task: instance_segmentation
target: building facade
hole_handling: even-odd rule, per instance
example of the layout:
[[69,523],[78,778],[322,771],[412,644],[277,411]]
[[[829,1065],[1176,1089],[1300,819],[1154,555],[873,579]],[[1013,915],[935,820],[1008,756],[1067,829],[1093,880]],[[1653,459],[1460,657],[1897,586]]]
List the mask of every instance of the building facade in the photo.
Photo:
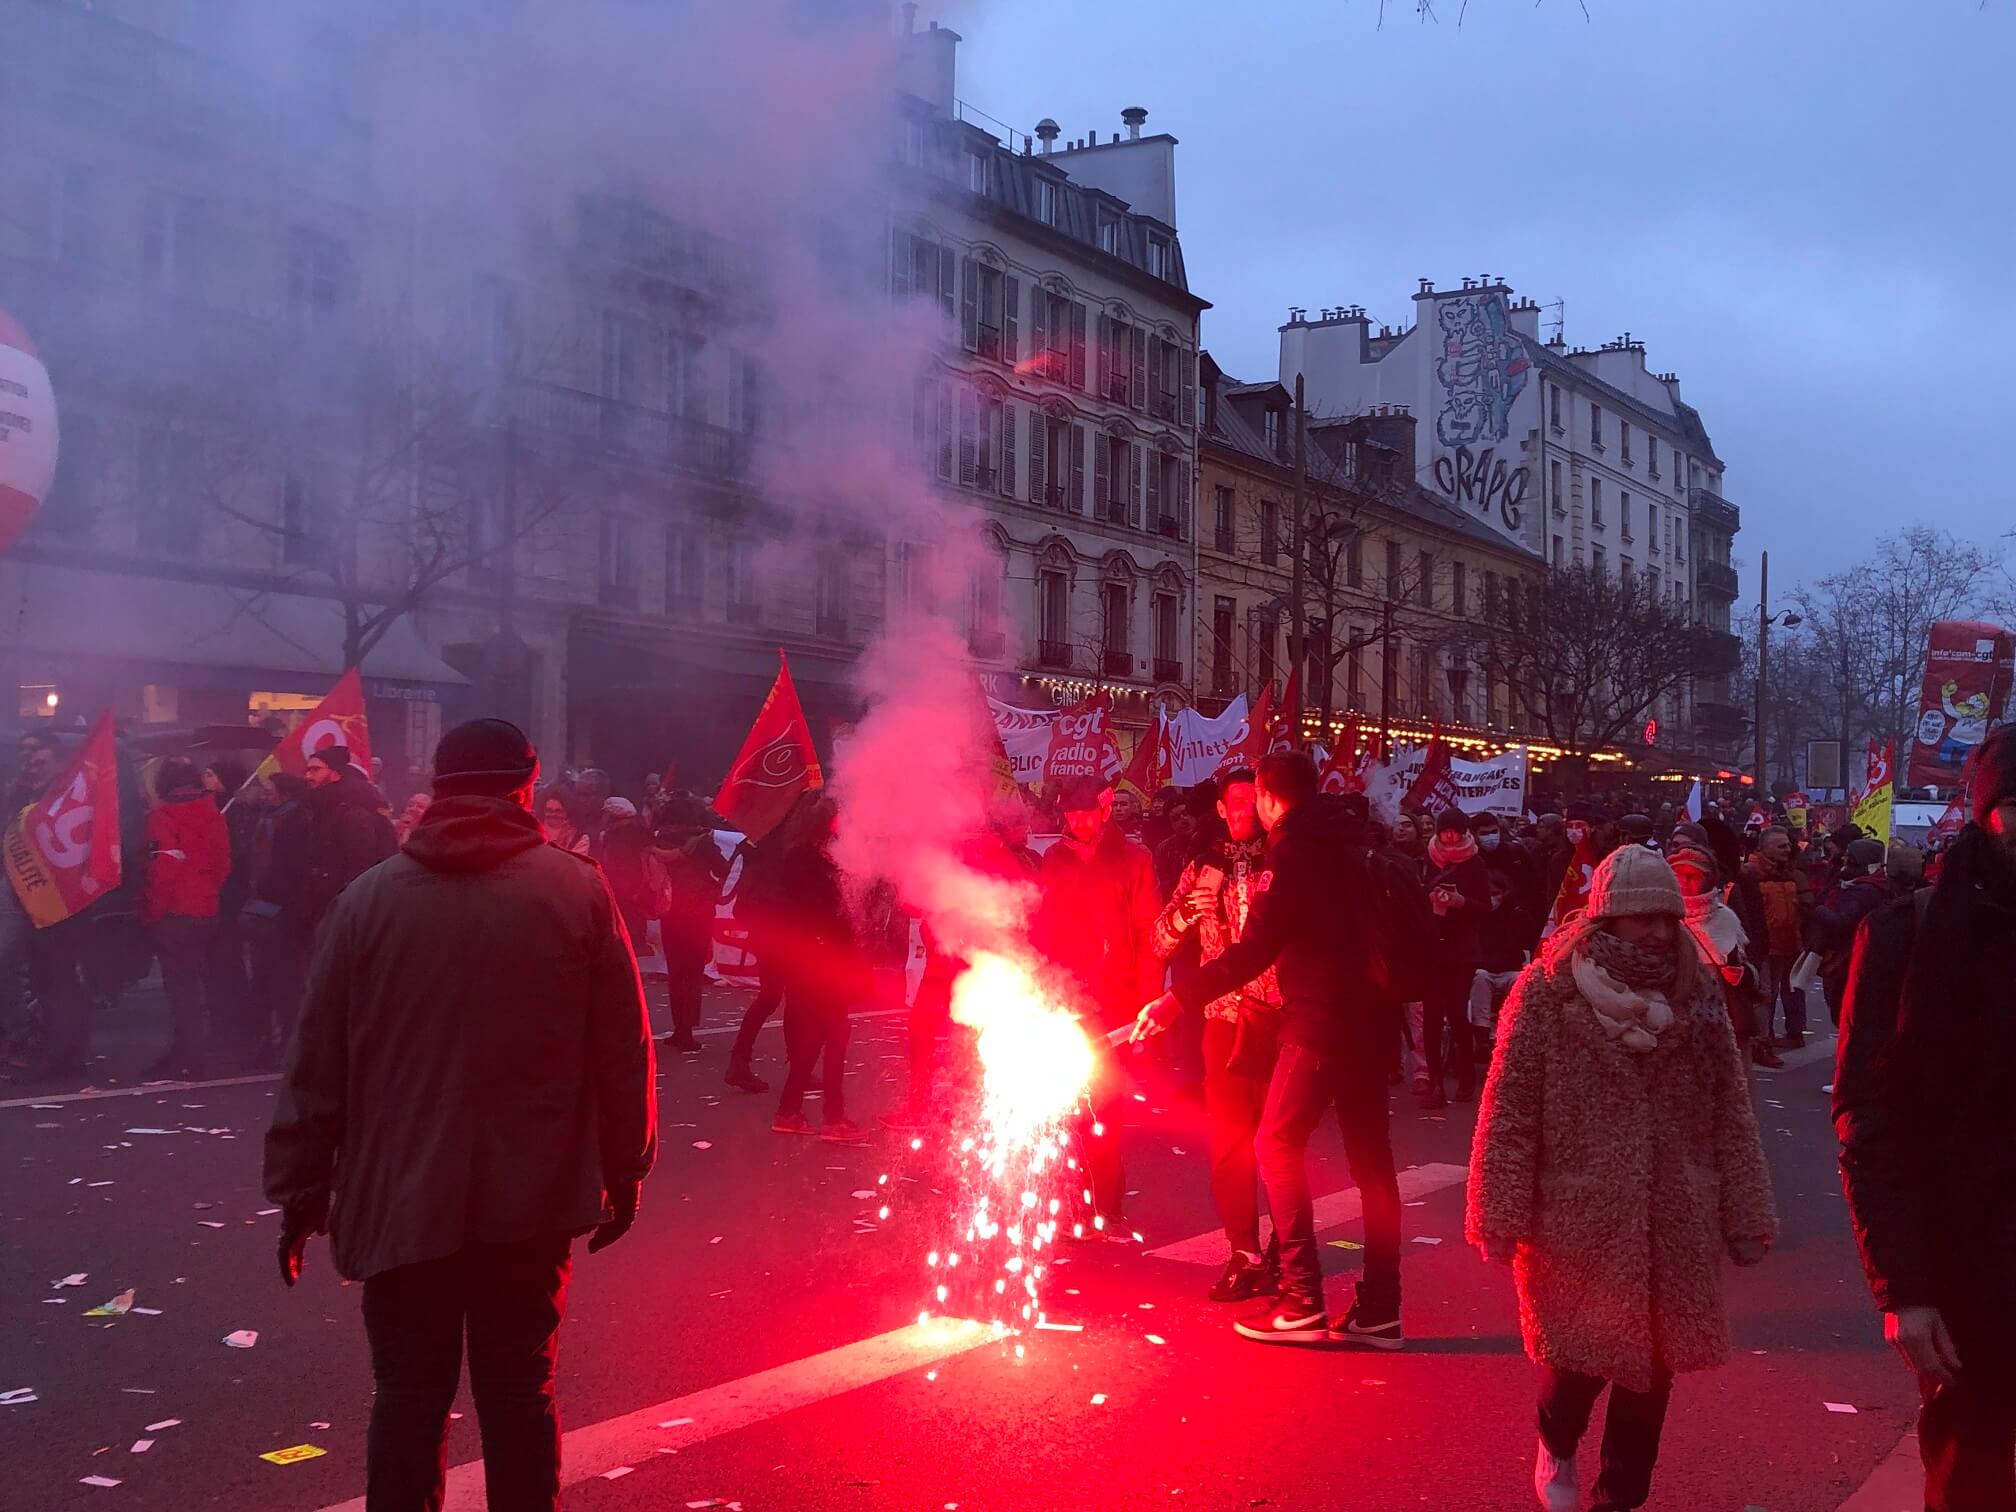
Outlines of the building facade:
[[[1308,733],[1331,742],[1354,720],[1369,739],[1383,727],[1410,739],[1439,724],[1452,739],[1478,746],[1510,744],[1520,733],[1520,711],[1471,664],[1471,647],[1505,586],[1532,573],[1538,558],[1414,483],[1414,416],[1399,406],[1381,405],[1363,416],[1308,421],[1304,437],[1303,596],[1308,655],[1298,687]],[[1203,426],[1200,452],[1197,693],[1211,707],[1242,693],[1256,700],[1264,688],[1282,696],[1290,666],[1294,566],[1295,422],[1292,393],[1280,382],[1242,383],[1226,378],[1207,354],[1203,364]]]
[[[23,188],[0,216],[0,303],[32,333],[55,377],[64,436],[56,487],[30,534],[0,566],[0,616],[24,632],[0,650],[26,719],[87,717],[105,704],[142,725],[228,724],[309,707],[349,662],[361,662],[377,744],[394,769],[421,767],[442,724],[479,710],[517,717],[557,765],[604,765],[628,788],[648,769],[706,788],[724,771],[785,649],[821,740],[857,709],[853,665],[890,610],[921,589],[930,543],[868,508],[826,514],[833,418],[803,419],[857,386],[830,352],[790,347],[791,268],[883,351],[928,354],[921,379],[833,409],[905,452],[906,486],[927,486],[949,520],[971,510],[992,556],[958,611],[975,667],[1001,693],[1035,703],[1108,686],[1143,723],[1151,694],[1185,688],[1194,590],[1195,365],[1200,301],[1188,292],[1174,225],[1173,138],[1142,134],[1138,114],[1103,144],[984,130],[956,97],[956,34],[935,28],[904,34],[887,132],[863,150],[872,184],[829,216],[778,207],[793,246],[752,246],[699,205],[588,180],[540,202],[537,223],[458,196],[345,70],[285,84],[239,65],[200,7],[20,0],[0,60],[0,126]],[[346,8],[323,5],[336,59]]]
[[1728,620],[1738,587],[1730,553],[1740,514],[1723,493],[1723,467],[1698,413],[1681,398],[1677,376],[1648,369],[1644,344],[1627,336],[1596,349],[1569,349],[1559,334],[1541,339],[1542,308],[1488,275],[1444,291],[1422,280],[1411,325],[1375,328],[1362,305],[1323,310],[1314,320],[1298,308],[1280,329],[1282,381],[1303,375],[1312,411],[1349,416],[1382,405],[1403,405],[1420,417],[1419,480],[1423,488],[1550,565],[1586,564],[1609,574],[1641,575],[1711,633],[1693,683],[1655,712],[1680,741],[1712,752],[1730,750],[1742,736],[1742,716],[1729,702],[1728,683],[1740,653]]

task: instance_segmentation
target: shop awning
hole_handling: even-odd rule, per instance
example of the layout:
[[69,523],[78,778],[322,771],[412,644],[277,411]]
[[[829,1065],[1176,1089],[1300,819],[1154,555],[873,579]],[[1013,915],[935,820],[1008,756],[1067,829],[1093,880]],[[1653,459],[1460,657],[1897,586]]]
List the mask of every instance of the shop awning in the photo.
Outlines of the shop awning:
[[[104,658],[151,666],[216,668],[328,678],[342,672],[343,613],[336,601],[304,594],[262,591],[149,575],[9,560],[0,562],[0,641],[27,657]],[[468,681],[425,644],[409,616],[400,618],[364,659],[366,678],[458,685]]]

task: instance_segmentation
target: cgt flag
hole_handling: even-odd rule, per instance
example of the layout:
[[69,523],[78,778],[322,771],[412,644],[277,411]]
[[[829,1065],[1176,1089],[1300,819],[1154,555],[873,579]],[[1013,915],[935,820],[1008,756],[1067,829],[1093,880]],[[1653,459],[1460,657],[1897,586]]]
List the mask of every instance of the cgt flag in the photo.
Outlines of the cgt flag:
[[110,710],[95,725],[69,768],[42,798],[13,818],[0,845],[7,876],[35,928],[43,928],[72,917],[120,885],[123,875],[120,847],[116,744]]
[[823,787],[824,781],[810,730],[783,652],[779,651],[780,671],[714,801],[715,809],[750,840],[759,843],[783,820],[802,793]]
[[1894,767],[1896,748],[1894,739],[1881,749],[1872,735],[1868,742],[1862,791],[1853,807],[1851,819],[1864,833],[1887,843],[1892,835],[1894,824]]
[[356,667],[348,669],[313,711],[283,739],[267,760],[279,771],[297,777],[306,775],[308,758],[325,747],[339,744],[350,750],[353,767],[366,776],[370,776],[372,753],[360,673]]

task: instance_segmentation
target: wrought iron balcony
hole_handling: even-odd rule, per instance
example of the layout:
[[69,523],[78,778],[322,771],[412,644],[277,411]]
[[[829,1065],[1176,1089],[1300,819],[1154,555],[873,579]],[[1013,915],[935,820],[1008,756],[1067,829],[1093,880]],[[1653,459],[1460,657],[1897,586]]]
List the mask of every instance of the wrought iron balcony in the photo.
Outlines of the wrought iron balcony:
[[1714,700],[1697,699],[1694,704],[1696,730],[1698,737],[1712,741],[1731,740],[1749,728],[1749,716],[1736,705]]
[[1073,664],[1072,645],[1067,641],[1039,640],[1038,649],[1038,662],[1043,668],[1058,669],[1069,669]]
[[1696,522],[1733,534],[1740,530],[1740,512],[1737,506],[1721,496],[1699,487],[1693,487],[1688,490],[1688,501]]
[[1735,673],[1740,668],[1742,649],[1741,640],[1735,635],[1725,631],[1704,629],[1699,632],[1695,665],[1698,675],[1714,677]]
[[1108,650],[1102,653],[1102,666],[1104,675],[1111,677],[1132,677],[1135,670],[1135,661],[1132,653],[1124,650]]
[[1733,601],[1739,594],[1738,574],[1734,568],[1724,563],[1704,560],[1696,565],[1696,581],[1700,592]]
[[1178,659],[1158,657],[1153,660],[1154,680],[1160,683],[1181,683],[1183,679],[1183,662]]

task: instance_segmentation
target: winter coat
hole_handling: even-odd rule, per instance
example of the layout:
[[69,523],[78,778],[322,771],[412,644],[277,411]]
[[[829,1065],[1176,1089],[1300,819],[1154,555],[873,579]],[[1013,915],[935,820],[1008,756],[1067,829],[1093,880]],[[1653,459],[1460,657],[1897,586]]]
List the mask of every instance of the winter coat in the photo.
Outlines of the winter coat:
[[1951,849],[1938,887],[1888,902],[1867,917],[1857,940],[1845,996],[1832,1100],[1843,1185],[1865,1270],[1879,1308],[1936,1305],[1955,1328],[1962,1361],[1968,1360],[1968,1338],[1992,1329],[2001,1349],[2016,1349],[2016,1120],[2010,1109],[2011,1079],[2016,1075],[2016,871],[1991,837],[1971,824]]
[[1729,1346],[1720,1265],[1729,1242],[1775,1238],[1777,1221],[1745,1073],[1719,992],[1706,972],[1654,1049],[1634,1053],[1607,1036],[1570,974],[1573,951],[1552,951],[1525,968],[1504,1007],[1472,1147],[1466,1228],[1470,1242],[1517,1240],[1515,1270],[1525,1348],[1535,1362],[1647,1391],[1659,1371],[1705,1370],[1725,1360]]
[[312,934],[343,889],[362,872],[394,853],[397,844],[383,797],[371,783],[352,773],[327,786],[310,790],[303,801],[307,816],[303,863],[305,868],[298,895],[296,924]]
[[[1187,941],[1195,940],[1199,965],[1217,959],[1243,932],[1253,899],[1263,845],[1257,841],[1244,844],[1225,839],[1212,844],[1182,868],[1169,902],[1153,922],[1152,945],[1159,958],[1172,959]],[[1205,1018],[1237,1023],[1243,1003],[1251,1002],[1265,1009],[1279,1010],[1282,1002],[1274,968],[1270,966],[1258,979],[1205,1005]],[[1198,872],[1205,866],[1215,867],[1226,877],[1215,908],[1195,921],[1186,923],[1181,915],[1190,892],[1198,885]]]
[[1496,907],[1487,907],[1479,931],[1479,954],[1475,963],[1477,968],[1494,973],[1517,971],[1522,968],[1538,934],[1538,922],[1515,894]]
[[148,855],[147,870],[140,905],[141,921],[150,924],[170,916],[206,920],[217,917],[221,892],[231,871],[230,839],[225,821],[208,792],[195,792],[185,796],[164,799],[147,814],[144,832]]
[[1032,942],[1038,953],[1073,980],[1081,993],[1081,1011],[1108,1029],[1133,1018],[1141,1007],[1161,994],[1165,970],[1152,945],[1152,930],[1161,906],[1149,853],[1110,824],[1089,852],[1068,839],[1060,839],[1044,854],[1037,873],[1041,896],[1032,925]]
[[872,971],[847,900],[841,870],[823,846],[798,843],[780,854],[769,877],[771,906],[769,929],[770,952],[793,990],[809,990],[827,997],[839,996],[851,1006],[869,993]]
[[283,1208],[334,1197],[329,1229],[336,1269],[350,1280],[453,1254],[468,1244],[513,1242],[547,1234],[584,1232],[609,1216],[604,1192],[644,1178],[657,1145],[653,1047],[641,984],[613,899],[596,865],[543,844],[537,821],[507,797],[438,798],[399,854],[360,875],[334,903],[316,946],[303,1012],[265,1149],[265,1194]]
[[1283,1040],[1328,1056],[1381,1055],[1398,1025],[1389,996],[1377,990],[1381,903],[1368,852],[1347,842],[1356,829],[1353,816],[1332,796],[1317,796],[1293,807],[1273,829],[1243,935],[1174,991],[1186,1009],[1195,1009],[1260,977],[1269,966],[1275,967],[1284,1009]]
[[1805,947],[1805,933],[1813,901],[1813,889],[1809,874],[1794,861],[1782,869],[1769,868],[1759,856],[1746,865],[1744,876],[1754,882],[1763,920],[1762,942],[1771,957],[1780,959],[1799,955]]
[[1856,933],[1863,919],[1891,897],[1894,891],[1889,879],[1880,872],[1844,879],[1828,902],[1815,907],[1810,918],[1815,948],[1822,956],[1820,973],[1828,1003],[1838,1011],[1844,995]]
[[[1432,928],[1436,947],[1435,966],[1451,973],[1460,972],[1466,978],[1476,967],[1481,950],[1481,932],[1490,901],[1489,871],[1480,855],[1443,866],[1436,865],[1431,858],[1424,886],[1430,897]],[[1436,916],[1432,909],[1433,894],[1438,887],[1451,888],[1463,897],[1467,906]]]

